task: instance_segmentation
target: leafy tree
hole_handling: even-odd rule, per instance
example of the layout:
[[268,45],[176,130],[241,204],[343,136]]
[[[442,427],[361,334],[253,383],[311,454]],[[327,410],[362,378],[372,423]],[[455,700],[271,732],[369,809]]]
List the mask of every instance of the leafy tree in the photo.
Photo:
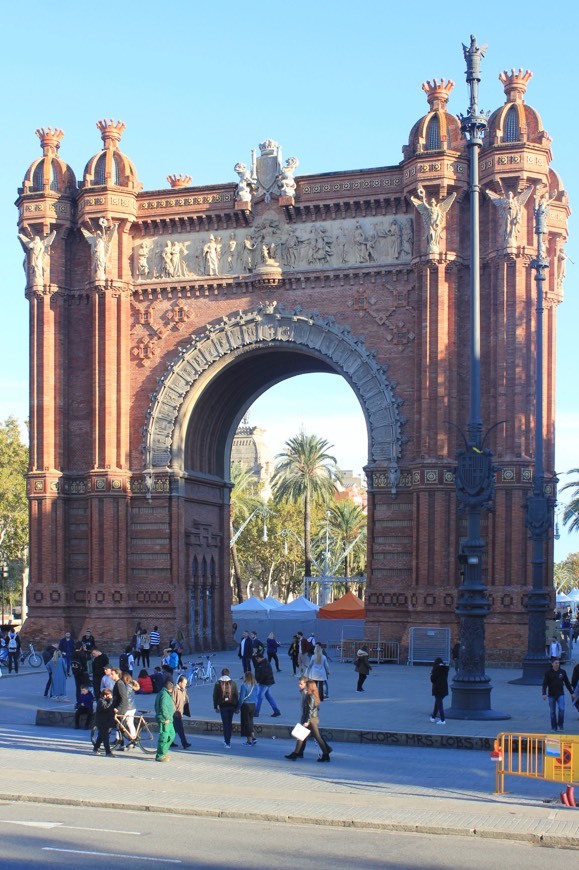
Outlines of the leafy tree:
[[[329,509],[329,523],[333,538],[333,556],[336,561],[343,553],[342,568],[345,577],[363,568],[366,562],[366,538],[365,533],[367,526],[367,517],[361,507],[350,500],[334,503]],[[362,536],[353,547],[349,549],[359,536]]]
[[[255,477],[247,467],[239,463],[231,463],[231,478],[233,486],[230,497],[230,537],[232,541],[235,534],[234,524],[238,529],[260,504],[260,501],[256,494]],[[237,543],[232,543],[231,548],[231,560],[238,604],[244,600],[241,572],[237,550]]]
[[0,560],[8,564],[9,575],[3,586],[5,600],[12,606],[21,588],[22,574],[28,546],[28,505],[26,493],[26,477],[28,466],[28,449],[21,439],[19,424],[15,418],[9,416],[4,423],[0,425]]
[[327,451],[331,446],[326,440],[314,435],[308,435],[302,430],[298,435],[291,438],[285,443],[286,450],[277,456],[277,461],[271,483],[276,505],[286,499],[301,505],[303,510],[304,550],[304,568],[305,576],[311,576],[312,570],[311,539],[311,521],[312,505],[329,500],[335,491],[339,475],[335,457],[331,456]]
[[[579,480],[571,481],[561,488],[561,492],[573,488],[572,498],[565,507],[563,514],[563,525],[569,524],[569,531],[579,530]],[[566,473],[570,474],[579,474],[579,468],[575,468]]]
[[554,569],[554,582],[557,593],[566,593],[579,585],[579,553],[571,553],[562,561],[555,564]]

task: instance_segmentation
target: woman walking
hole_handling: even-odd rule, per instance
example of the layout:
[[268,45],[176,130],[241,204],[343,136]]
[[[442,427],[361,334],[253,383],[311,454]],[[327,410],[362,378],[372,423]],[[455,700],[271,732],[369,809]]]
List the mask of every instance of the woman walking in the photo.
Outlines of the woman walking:
[[[331,753],[334,749],[322,738],[319,728],[319,714],[320,700],[316,683],[312,680],[307,680],[303,697],[302,707],[301,724],[305,727],[309,729],[312,735],[318,744],[322,753],[317,760],[319,762],[329,762]],[[303,741],[297,740],[294,752],[287,756],[285,756],[293,760],[299,756],[302,750]]]
[[66,696],[66,688],[67,670],[64,657],[60,650],[55,650],[51,659],[46,666],[51,676],[51,697],[57,701],[66,701],[70,700]]
[[358,673],[357,692],[364,692],[363,686],[372,668],[369,663],[368,652],[362,648],[357,651],[357,657],[355,661],[355,671]]
[[313,655],[308,668],[307,674],[308,678],[316,682],[320,701],[323,702],[324,698],[324,684],[327,680],[330,674],[327,659],[320,644],[316,644]]
[[267,658],[269,663],[273,660],[275,663],[277,673],[280,672],[279,662],[277,652],[280,646],[277,640],[276,640],[273,631],[268,636],[266,643]]
[[443,700],[448,694],[448,675],[449,667],[443,663],[442,657],[437,657],[434,661],[430,677],[432,685],[432,694],[434,697],[434,706],[430,721],[439,725],[445,725],[445,717],[443,705]]
[[234,713],[238,706],[239,696],[236,682],[231,680],[230,675],[229,668],[223,668],[221,676],[214,686],[213,701],[215,712],[220,712],[223,725],[224,745],[227,749],[231,748],[232,723]]
[[257,741],[255,736],[254,721],[255,704],[257,696],[255,677],[251,671],[245,673],[243,682],[241,686],[237,711],[241,713],[240,722],[240,730],[241,736],[246,738],[245,745],[256,745]]

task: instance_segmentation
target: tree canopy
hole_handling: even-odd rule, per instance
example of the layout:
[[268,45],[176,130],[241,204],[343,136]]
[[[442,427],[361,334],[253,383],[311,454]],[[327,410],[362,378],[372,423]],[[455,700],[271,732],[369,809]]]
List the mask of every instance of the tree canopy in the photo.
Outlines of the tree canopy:
[[28,468],[28,448],[22,441],[18,421],[13,417],[8,417],[0,427],[0,556],[6,560],[22,559],[28,545],[28,505],[26,491],[26,476]]

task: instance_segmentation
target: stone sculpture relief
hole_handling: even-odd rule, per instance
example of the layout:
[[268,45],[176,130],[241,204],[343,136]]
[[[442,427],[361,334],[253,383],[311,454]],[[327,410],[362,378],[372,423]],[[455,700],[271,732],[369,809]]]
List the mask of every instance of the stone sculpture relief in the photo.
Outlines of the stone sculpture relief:
[[30,285],[43,285],[50,277],[49,268],[50,248],[56,235],[56,231],[53,231],[45,237],[33,236],[30,238],[21,233],[18,234],[20,242],[27,253],[28,269],[25,262],[25,270],[27,273],[27,280]]
[[428,204],[424,189],[420,187],[417,189],[418,197],[410,196],[411,201],[415,206],[420,214],[422,219],[425,234],[426,246],[426,254],[437,255],[440,251],[440,244],[446,216],[456,197],[455,191],[439,203],[433,197]]
[[332,269],[378,264],[408,264],[413,254],[413,221],[410,215],[375,218],[346,219],[297,225],[289,225],[275,213],[265,215],[250,228],[231,230],[225,238],[214,233],[179,234],[178,240],[172,237],[166,238],[141,239],[134,245],[133,262],[133,274],[137,282],[178,278],[194,278],[252,274],[261,264],[279,264],[284,271]]
[[110,255],[113,241],[117,232],[117,224],[109,225],[107,219],[103,217],[99,219],[100,230],[93,233],[82,227],[81,231],[91,248],[92,267],[93,277],[95,281],[105,281],[107,277],[108,262]]
[[295,197],[296,183],[293,175],[299,164],[298,158],[292,157],[288,158],[283,166],[281,146],[273,140],[268,139],[259,145],[260,156],[256,158],[256,150],[252,150],[252,163],[250,172],[244,163],[237,163],[234,168],[239,178],[235,194],[236,201],[250,203],[253,196],[265,196],[265,202],[269,202],[272,196]]
[[526,188],[516,196],[510,190],[506,196],[501,196],[493,191],[487,189],[486,193],[491,200],[494,206],[498,207],[500,214],[502,243],[505,248],[511,248],[517,245],[523,210],[523,208],[534,188],[532,184]]

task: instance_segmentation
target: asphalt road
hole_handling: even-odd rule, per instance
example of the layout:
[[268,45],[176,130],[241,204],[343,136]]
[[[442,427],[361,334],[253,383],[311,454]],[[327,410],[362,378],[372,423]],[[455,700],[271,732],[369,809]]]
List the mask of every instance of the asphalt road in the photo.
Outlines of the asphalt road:
[[1,803],[0,808],[0,845],[2,870],[46,868],[105,870],[151,868],[207,868],[225,870],[239,870],[243,867],[300,870],[373,870],[378,867],[393,870],[504,870],[527,870],[545,866],[552,870],[570,870],[577,853],[521,843],[342,828],[328,828],[225,819],[214,819],[95,809],[18,803]]

